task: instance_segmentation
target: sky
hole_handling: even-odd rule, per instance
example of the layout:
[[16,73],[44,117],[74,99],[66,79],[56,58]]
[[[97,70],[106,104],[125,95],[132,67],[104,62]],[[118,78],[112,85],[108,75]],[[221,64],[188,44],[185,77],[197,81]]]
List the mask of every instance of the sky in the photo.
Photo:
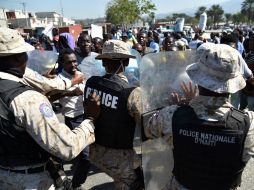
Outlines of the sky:
[[[105,14],[105,9],[107,4],[111,0],[0,0],[0,8],[12,9],[16,9],[23,10],[22,3],[25,3],[27,11],[33,12],[54,11],[61,13],[61,2],[62,4],[64,16],[71,18],[79,19],[90,18],[94,18],[103,17]],[[219,4],[229,0],[152,0],[153,3],[155,3],[157,9],[155,12],[156,14],[161,13],[172,13],[183,10],[192,8],[196,11],[199,6],[215,4]]]

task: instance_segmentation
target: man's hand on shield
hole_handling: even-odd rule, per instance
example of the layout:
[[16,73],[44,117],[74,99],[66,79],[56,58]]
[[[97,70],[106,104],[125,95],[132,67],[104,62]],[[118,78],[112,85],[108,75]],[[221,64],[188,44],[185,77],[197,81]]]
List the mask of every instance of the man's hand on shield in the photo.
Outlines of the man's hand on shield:
[[189,104],[190,100],[194,98],[196,96],[198,88],[197,87],[197,86],[192,84],[192,82],[189,82],[188,85],[184,82],[183,83],[182,81],[181,86],[184,96],[181,96],[177,93],[176,92],[171,94],[173,104],[182,105],[184,105]]

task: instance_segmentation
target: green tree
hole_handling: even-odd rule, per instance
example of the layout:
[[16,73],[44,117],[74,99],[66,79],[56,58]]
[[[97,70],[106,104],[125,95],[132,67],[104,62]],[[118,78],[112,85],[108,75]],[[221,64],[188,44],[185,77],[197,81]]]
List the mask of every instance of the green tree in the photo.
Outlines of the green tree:
[[136,20],[141,19],[142,14],[147,14],[151,16],[153,16],[152,12],[156,9],[155,4],[150,0],[113,0],[107,4],[106,11],[106,19],[107,21],[113,23],[111,24],[121,25],[125,28],[126,28],[131,24],[133,24]]
[[197,11],[195,13],[195,18],[199,19],[201,14],[206,11],[207,8],[204,6],[200,6],[202,7],[199,7]]
[[220,5],[212,5],[210,9],[207,12],[208,15],[211,19],[213,23],[214,27],[221,21],[223,20],[223,17],[224,11]]
[[232,14],[230,13],[225,13],[224,16],[225,16],[226,24],[228,25],[229,22],[232,18]]
[[155,24],[155,13],[153,12],[152,11],[149,15],[149,23],[150,25]]
[[254,0],[247,0],[243,1],[243,2],[241,6],[241,13],[247,17],[248,21],[249,25],[250,24],[252,19],[253,19],[254,13],[253,15],[254,11]]
[[247,17],[240,12],[233,14],[232,17],[232,21],[235,26],[237,26],[242,23],[246,22],[248,19]]

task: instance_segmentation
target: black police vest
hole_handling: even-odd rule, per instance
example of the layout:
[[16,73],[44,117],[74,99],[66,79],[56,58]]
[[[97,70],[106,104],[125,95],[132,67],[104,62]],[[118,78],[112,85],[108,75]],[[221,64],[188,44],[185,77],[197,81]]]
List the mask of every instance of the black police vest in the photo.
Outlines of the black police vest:
[[129,115],[127,107],[127,101],[130,94],[135,87],[132,86],[125,81],[116,76],[106,75],[102,77],[95,76],[91,77],[86,83],[85,91],[85,100],[87,99],[90,92],[94,89],[100,96],[101,106],[101,110],[100,115],[95,124],[95,142],[100,145],[111,148],[118,149],[128,149],[133,148],[133,143],[135,128],[135,122],[133,118]]
[[48,153],[39,146],[26,131],[22,130],[15,122],[15,117],[13,113],[9,108],[11,101],[17,96],[27,90],[32,90],[32,88],[20,83],[8,80],[2,80],[1,78],[0,83],[0,166],[7,167],[25,166],[30,165],[41,163],[47,161],[49,157]]
[[242,156],[245,140],[250,124],[249,117],[244,113],[233,108],[228,113],[225,121],[208,121],[199,119],[193,109],[189,106],[184,106],[177,109],[174,114],[172,122],[173,132],[173,143],[174,147],[173,151],[174,157],[174,166],[173,173],[177,180],[184,186],[192,190],[229,190],[230,188],[234,188],[240,185],[241,181],[241,175],[246,164],[242,160]]

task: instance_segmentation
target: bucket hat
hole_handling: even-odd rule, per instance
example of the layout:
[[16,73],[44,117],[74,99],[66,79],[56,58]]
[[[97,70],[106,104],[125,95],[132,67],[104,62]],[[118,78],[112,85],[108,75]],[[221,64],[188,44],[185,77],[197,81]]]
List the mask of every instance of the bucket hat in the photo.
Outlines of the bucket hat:
[[24,39],[18,31],[11,29],[3,27],[0,27],[0,56],[9,56],[9,55],[21,53],[30,51],[34,50],[34,47],[31,45],[25,42]]
[[118,40],[109,40],[104,43],[102,51],[102,54],[97,56],[96,59],[120,59],[135,58],[135,56],[131,55],[129,45],[126,43],[122,41]]
[[189,76],[193,82],[207,89],[217,93],[234,93],[244,88],[246,84],[245,79],[244,79],[240,69],[243,59],[241,59],[240,55],[237,50],[229,46],[224,44],[220,44],[204,43],[196,50],[196,56],[197,62],[187,66],[186,71]]

